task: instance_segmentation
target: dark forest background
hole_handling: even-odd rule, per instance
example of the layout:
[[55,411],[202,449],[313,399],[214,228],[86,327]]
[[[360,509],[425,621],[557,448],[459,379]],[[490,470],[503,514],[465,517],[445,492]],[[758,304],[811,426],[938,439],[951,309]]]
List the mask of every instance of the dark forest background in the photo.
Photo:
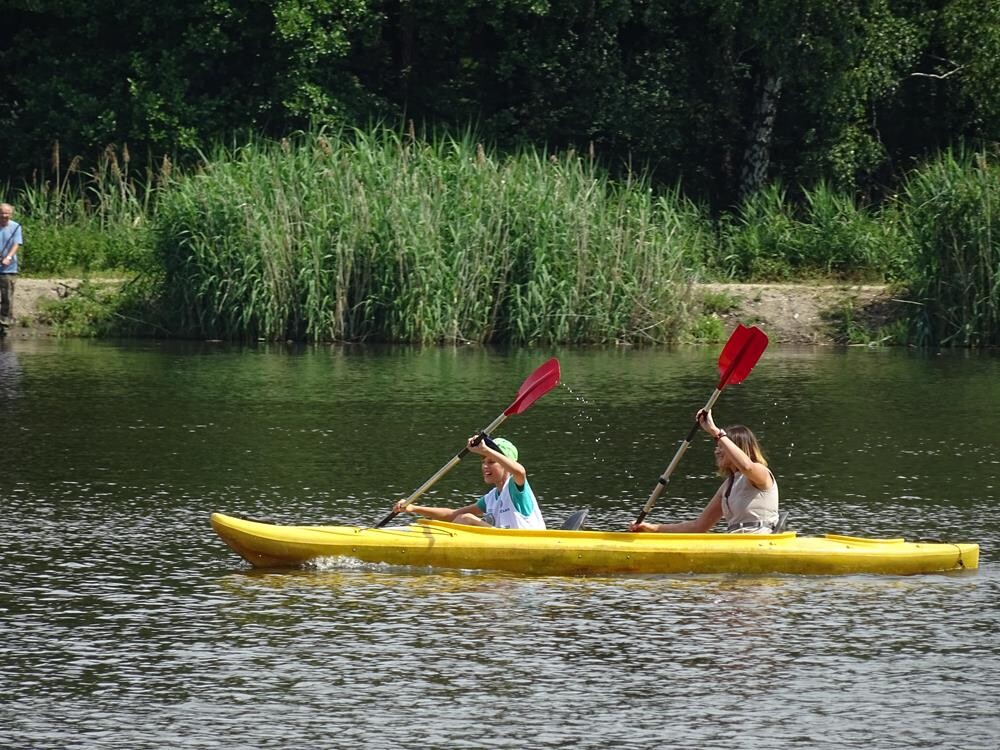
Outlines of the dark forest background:
[[822,180],[863,200],[877,200],[891,191],[908,169],[944,148],[960,143],[977,148],[1000,140],[1000,3],[977,0],[473,0],[174,0],[6,0],[0,48],[2,90],[0,172],[8,184],[50,171],[57,142],[59,158],[90,160],[110,144],[125,145],[138,162],[187,161],[213,143],[238,141],[244,133],[278,137],[313,123],[360,126],[376,122],[455,130],[469,129],[500,149],[524,145],[592,154],[613,173],[642,167],[660,184],[680,185],[687,195],[717,208],[731,207],[766,183],[813,186]]

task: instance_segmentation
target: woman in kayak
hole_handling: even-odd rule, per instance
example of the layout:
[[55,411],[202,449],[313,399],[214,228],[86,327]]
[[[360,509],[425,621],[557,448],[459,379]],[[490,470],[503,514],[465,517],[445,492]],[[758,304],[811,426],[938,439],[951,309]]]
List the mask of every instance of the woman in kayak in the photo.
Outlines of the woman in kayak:
[[715,460],[719,474],[726,478],[697,519],[671,524],[639,523],[630,525],[629,530],[638,532],[703,533],[710,531],[720,519],[724,519],[729,533],[770,534],[778,520],[778,489],[776,480],[752,431],[743,425],[733,425],[721,430],[714,422],[711,412],[703,409],[697,413],[696,419],[703,430],[715,440]]
[[481,465],[484,481],[495,486],[473,504],[456,509],[423,506],[412,504],[406,505],[406,500],[397,501],[393,509],[395,513],[412,512],[432,519],[471,525],[516,529],[546,529],[545,524],[536,499],[528,482],[526,469],[518,460],[518,450],[510,441],[502,438],[492,439],[484,434],[470,437],[467,444],[468,450],[481,456]]

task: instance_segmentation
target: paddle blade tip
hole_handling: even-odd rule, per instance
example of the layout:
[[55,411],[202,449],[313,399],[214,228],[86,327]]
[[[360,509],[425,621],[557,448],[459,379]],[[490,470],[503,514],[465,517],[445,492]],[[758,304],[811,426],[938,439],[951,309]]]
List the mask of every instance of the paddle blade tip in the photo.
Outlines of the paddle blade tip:
[[766,334],[756,326],[747,327],[741,323],[732,333],[719,359],[718,366],[721,378],[720,387],[730,384],[739,384],[752,370],[768,345],[769,340]]
[[538,399],[559,383],[561,376],[560,364],[557,358],[553,357],[540,366],[522,383],[516,399],[505,412],[506,415],[520,414],[528,408]]

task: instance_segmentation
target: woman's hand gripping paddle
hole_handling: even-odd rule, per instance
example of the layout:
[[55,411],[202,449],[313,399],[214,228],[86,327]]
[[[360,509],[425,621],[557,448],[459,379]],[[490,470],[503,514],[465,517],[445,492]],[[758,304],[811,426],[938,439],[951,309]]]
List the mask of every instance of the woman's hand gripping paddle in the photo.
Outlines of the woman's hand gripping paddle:
[[[751,371],[768,345],[768,337],[756,326],[748,328],[741,324],[733,331],[718,360],[720,379],[712,395],[704,407],[705,411],[711,410],[727,384],[739,384]],[[677,452],[660,478],[634,523],[641,523],[653,507],[657,499],[667,484],[671,475],[699,429],[699,424],[696,420]]]
[[[538,399],[549,391],[560,381],[560,365],[555,357],[540,365],[522,384],[515,399],[510,406],[481,432],[490,434],[509,416],[519,414],[525,411]],[[407,506],[412,503],[459,463],[462,458],[469,452],[468,447],[464,448],[406,499]],[[375,528],[381,528],[399,514],[393,511],[379,521]]]

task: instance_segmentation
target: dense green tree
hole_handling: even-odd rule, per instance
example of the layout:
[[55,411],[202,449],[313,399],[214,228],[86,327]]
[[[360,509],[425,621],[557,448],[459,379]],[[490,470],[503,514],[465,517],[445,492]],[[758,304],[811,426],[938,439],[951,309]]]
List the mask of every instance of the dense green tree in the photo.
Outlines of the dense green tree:
[[5,17],[5,26],[16,30],[1,41],[4,62],[2,84],[8,102],[3,121],[8,150],[0,168],[22,172],[40,164],[40,158],[58,140],[64,154],[92,156],[111,143],[148,147],[158,152],[189,152],[242,130],[277,133],[303,123],[312,115],[354,117],[348,106],[361,96],[354,79],[333,65],[351,49],[345,36],[366,24],[365,0],[178,0],[168,3],[145,0],[22,0]]
[[918,58],[910,69],[901,75],[893,94],[873,106],[881,134],[900,171],[952,144],[963,142],[981,143],[1000,141],[1000,88],[996,84],[1000,61],[1000,4],[978,0],[953,0],[946,2],[920,1],[902,4],[906,14],[918,29],[921,41]]
[[465,129],[471,125],[485,138],[507,147],[521,143],[594,154],[615,170],[647,166],[660,179],[725,208],[774,180],[807,187],[823,180],[872,193],[897,180],[912,162],[956,141],[1000,139],[1000,89],[993,83],[1000,64],[1000,4],[971,0],[441,0],[182,0],[166,3],[149,0],[8,0],[1,46],[0,86],[6,97],[0,115],[5,147],[0,153],[0,179],[24,177],[46,164],[56,141],[65,156],[95,157],[109,144],[129,144],[132,153],[189,155],[245,132],[281,136],[314,120],[366,126],[372,119]]

